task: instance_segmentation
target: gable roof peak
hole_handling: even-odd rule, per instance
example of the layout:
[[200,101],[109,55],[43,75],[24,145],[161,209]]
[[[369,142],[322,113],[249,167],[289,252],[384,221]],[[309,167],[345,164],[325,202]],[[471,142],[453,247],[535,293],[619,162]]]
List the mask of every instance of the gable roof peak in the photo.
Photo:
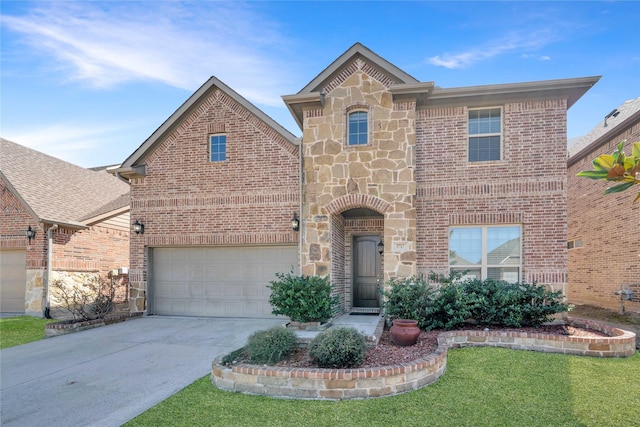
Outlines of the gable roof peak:
[[397,84],[403,84],[419,83],[419,81],[412,76],[402,70],[377,54],[359,42],[356,42],[297,93],[300,94],[307,94],[321,90],[324,86],[346,67],[350,65],[356,57],[362,57],[367,62],[379,71],[386,75]]

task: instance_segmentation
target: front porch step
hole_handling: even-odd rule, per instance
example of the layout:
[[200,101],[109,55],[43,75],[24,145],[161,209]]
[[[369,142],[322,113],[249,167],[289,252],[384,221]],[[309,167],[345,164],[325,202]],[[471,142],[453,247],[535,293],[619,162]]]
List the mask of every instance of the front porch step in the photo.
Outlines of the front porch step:
[[380,308],[376,307],[355,307],[351,308],[350,313],[365,314],[379,314],[380,312]]

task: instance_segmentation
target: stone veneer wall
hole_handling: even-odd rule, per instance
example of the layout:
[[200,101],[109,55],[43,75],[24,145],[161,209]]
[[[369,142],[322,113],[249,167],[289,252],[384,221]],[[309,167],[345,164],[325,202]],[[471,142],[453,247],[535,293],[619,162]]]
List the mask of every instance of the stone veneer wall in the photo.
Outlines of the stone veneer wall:
[[637,122],[623,130],[616,128],[617,132],[599,146],[585,153],[579,158],[570,158],[576,162],[570,165],[567,172],[569,192],[568,203],[568,240],[573,241],[577,239],[582,240],[582,246],[568,250],[569,272],[569,286],[568,297],[570,302],[580,304],[591,304],[617,310],[621,308],[620,296],[613,294],[623,287],[633,290],[633,300],[624,302],[626,310],[640,312],[640,202],[632,203],[637,192],[633,188],[623,192],[604,195],[604,191],[611,183],[592,180],[575,176],[579,171],[592,169],[592,160],[601,154],[610,154],[615,151],[619,142],[625,140],[624,152],[628,155],[631,151],[631,144],[640,140],[640,122]]
[[[147,272],[150,268],[149,249],[156,247],[297,244],[299,234],[291,229],[290,222],[294,212],[299,212],[299,167],[298,148],[218,89],[214,88],[206,94],[183,121],[153,149],[145,160],[147,176],[132,180],[131,221],[138,220],[145,224],[145,233],[131,236],[130,303],[132,312],[146,310]],[[223,162],[209,162],[208,136],[215,133],[224,133],[227,137],[227,160]]]
[[[332,252],[332,217],[352,208],[368,208],[384,215],[384,278],[410,276],[416,272],[416,225],[414,163],[413,154],[415,142],[415,101],[394,102],[389,89],[393,82],[361,59],[357,59],[325,86],[325,108],[308,108],[304,110],[303,149],[303,202],[301,237],[301,273],[308,275],[325,275],[331,272]],[[349,111],[364,110],[369,113],[369,144],[361,146],[347,146],[347,118]]]

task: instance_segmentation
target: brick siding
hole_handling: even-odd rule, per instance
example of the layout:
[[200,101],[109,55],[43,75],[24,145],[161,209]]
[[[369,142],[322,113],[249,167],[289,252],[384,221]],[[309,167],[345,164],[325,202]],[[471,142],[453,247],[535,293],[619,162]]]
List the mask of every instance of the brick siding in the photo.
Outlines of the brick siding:
[[638,190],[633,188],[621,193],[605,195],[604,191],[611,183],[598,180],[593,180],[575,176],[579,171],[592,169],[592,160],[601,154],[611,154],[621,140],[626,140],[624,151],[629,155],[632,142],[640,141],[640,122],[619,132],[589,152],[581,153],[577,161],[568,167],[568,186],[569,190],[568,207],[568,240],[581,239],[584,246],[568,250],[569,274],[569,301],[578,304],[589,304],[616,309],[621,309],[620,297],[613,294],[624,285],[635,284],[633,301],[625,302],[626,309],[640,312],[640,202],[632,203]]
[[[132,310],[142,311],[146,310],[146,295],[148,259],[148,248],[168,246],[212,246],[298,243],[298,233],[291,229],[290,222],[294,212],[299,213],[299,171],[298,147],[283,138],[221,91],[217,89],[203,98],[186,119],[154,149],[146,160],[146,177],[132,180],[132,197],[131,220],[145,223],[145,234],[131,236],[131,269],[130,273]],[[226,162],[209,162],[209,137],[212,132],[226,134]]]
[[431,270],[444,273],[448,272],[448,228],[453,225],[521,224],[522,228],[523,266],[522,276],[524,281],[549,285],[553,289],[566,291],[567,276],[566,223],[566,100],[551,100],[532,102],[516,102],[503,104],[503,160],[472,164],[467,161],[467,109],[463,107],[437,108],[418,111],[416,139],[417,219],[417,240],[418,270],[423,273]]

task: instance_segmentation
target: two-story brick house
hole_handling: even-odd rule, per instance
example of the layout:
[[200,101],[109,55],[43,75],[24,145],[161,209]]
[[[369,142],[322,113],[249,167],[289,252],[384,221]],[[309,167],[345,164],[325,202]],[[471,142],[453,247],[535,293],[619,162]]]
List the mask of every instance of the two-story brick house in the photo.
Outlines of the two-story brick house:
[[307,275],[329,275],[342,299],[343,311],[379,311],[380,289],[388,279],[433,271],[468,270],[469,275],[540,283],[565,291],[567,280],[566,112],[599,78],[595,77],[444,89],[431,82],[422,83],[360,44],[356,43],[296,94],[282,97],[303,132],[299,140],[217,79],[211,78],[123,163],[118,173],[132,181],[132,219],[145,224],[144,232],[131,238],[131,307],[148,313],[221,316],[270,316],[267,285],[276,272],[294,270]]

